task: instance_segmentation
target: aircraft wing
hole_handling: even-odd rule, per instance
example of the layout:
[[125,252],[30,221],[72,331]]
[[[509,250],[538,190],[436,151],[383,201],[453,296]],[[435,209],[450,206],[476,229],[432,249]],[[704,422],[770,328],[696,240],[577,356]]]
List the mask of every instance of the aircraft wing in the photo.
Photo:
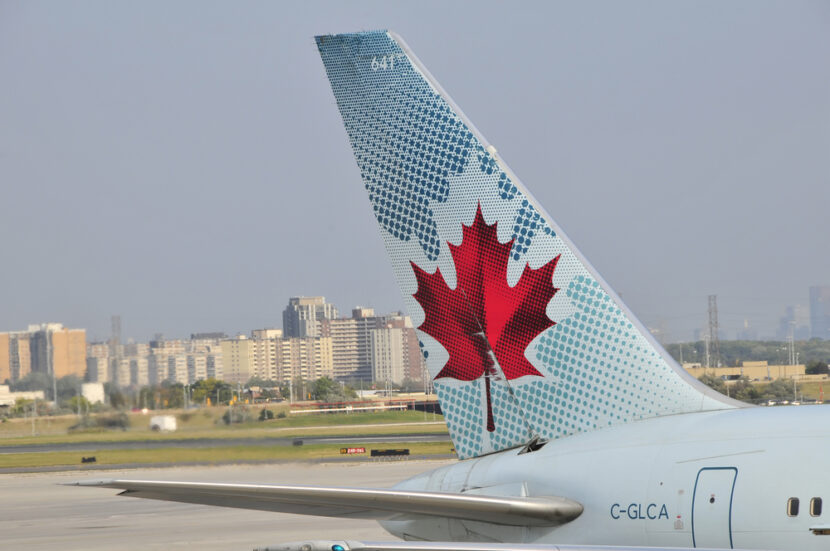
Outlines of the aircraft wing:
[[119,495],[188,503],[321,516],[345,517],[380,520],[391,519],[405,515],[419,515],[480,521],[513,526],[559,526],[576,518],[584,511],[581,504],[563,497],[509,497],[433,492],[284,485],[241,484],[126,480],[94,480],[73,483],[78,486],[111,488],[123,490]]
[[[680,548],[621,546],[573,545],[537,544],[513,544],[472,542],[423,542],[419,541],[369,542],[346,540],[319,540],[279,544],[255,549],[254,551],[692,551],[691,548]],[[707,549],[707,551],[726,551],[715,549]]]

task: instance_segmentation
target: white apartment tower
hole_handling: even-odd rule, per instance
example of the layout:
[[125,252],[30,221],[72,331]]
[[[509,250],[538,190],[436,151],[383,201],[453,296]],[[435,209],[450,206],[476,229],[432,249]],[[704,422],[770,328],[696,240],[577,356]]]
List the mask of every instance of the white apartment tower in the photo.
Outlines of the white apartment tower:
[[324,297],[320,296],[313,297],[293,297],[289,299],[289,303],[283,312],[283,329],[285,337],[315,337],[320,336],[320,321],[336,319],[338,315],[336,307],[332,304],[326,302]]

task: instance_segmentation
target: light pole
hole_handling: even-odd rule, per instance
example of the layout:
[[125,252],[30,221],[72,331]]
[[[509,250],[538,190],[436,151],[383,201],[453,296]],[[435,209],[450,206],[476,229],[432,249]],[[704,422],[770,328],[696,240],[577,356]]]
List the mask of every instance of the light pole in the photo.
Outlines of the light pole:
[[33,401],[32,408],[32,436],[36,436],[36,426],[37,404],[37,397],[35,396]]

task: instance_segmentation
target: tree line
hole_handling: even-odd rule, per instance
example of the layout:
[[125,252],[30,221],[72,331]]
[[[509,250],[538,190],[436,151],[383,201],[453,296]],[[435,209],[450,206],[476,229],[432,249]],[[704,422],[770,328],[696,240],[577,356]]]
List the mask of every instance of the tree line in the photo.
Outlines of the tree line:
[[[784,341],[756,341],[731,340],[719,342],[721,366],[737,366],[743,361],[766,361],[771,365],[789,364],[789,343]],[[816,368],[830,363],[830,341],[813,339],[805,341],[795,341],[795,349],[798,355],[798,363]],[[704,340],[695,342],[675,343],[666,345],[666,349],[673,358],[679,361],[705,364],[706,353]]]
[[[104,411],[136,409],[178,409],[196,406],[223,405],[252,401],[255,388],[257,399],[276,402],[289,399],[292,395],[296,401],[308,400],[327,403],[344,402],[358,399],[358,394],[354,384],[341,383],[324,376],[314,381],[306,381],[299,378],[288,384],[253,377],[243,385],[232,384],[212,377],[187,385],[178,382],[164,381],[159,384],[126,389],[109,382],[103,383],[105,403],[91,404],[81,393],[82,379],[74,374],[59,378],[54,382],[48,374],[33,371],[16,382],[6,381],[12,391],[43,391],[46,399],[36,404],[38,415],[74,413],[92,413]],[[35,405],[34,400],[19,400],[7,413],[13,416],[30,414]],[[390,385],[396,390],[421,387],[421,383],[412,382],[408,385]],[[56,402],[56,407],[49,406],[48,402]],[[53,398],[56,389],[58,399]]]

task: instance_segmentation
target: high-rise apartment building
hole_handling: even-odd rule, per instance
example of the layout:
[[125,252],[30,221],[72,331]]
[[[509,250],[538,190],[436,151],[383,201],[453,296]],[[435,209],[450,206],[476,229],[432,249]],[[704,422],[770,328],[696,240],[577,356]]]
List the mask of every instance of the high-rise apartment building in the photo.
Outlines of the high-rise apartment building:
[[830,286],[814,286],[809,288],[810,312],[811,338],[818,338],[824,340],[830,339]]
[[191,336],[191,340],[187,342],[187,384],[192,384],[197,381],[209,378],[223,379],[224,375],[224,363],[221,342],[227,337],[221,333],[204,333]]
[[423,382],[425,367],[416,333],[408,316],[392,314],[386,317],[384,326],[370,331],[372,351],[371,361],[373,381],[400,384],[407,380],[414,382]]
[[298,378],[308,381],[312,381],[324,376],[332,377],[333,372],[331,339],[320,337],[295,337],[283,338],[282,330],[276,329],[253,330],[251,338],[244,336],[222,341],[223,355],[225,363],[225,381],[243,383],[254,377],[284,383]]
[[31,336],[28,332],[23,331],[19,332],[10,332],[0,333],[0,383],[5,381],[14,382],[28,375],[31,371],[31,351],[30,340]]
[[205,355],[197,354],[191,354],[186,357],[187,373],[187,380],[189,385],[199,380],[203,380],[208,378],[207,373],[207,358]]
[[111,382],[115,383],[118,387],[125,388],[131,386],[131,364],[130,359],[121,357],[112,359],[112,366],[113,368]]
[[112,376],[110,362],[110,347],[109,343],[91,343],[87,345],[86,362],[87,367],[85,379],[87,382],[98,383],[110,382]]
[[[379,316],[370,308],[357,307],[352,310],[352,317],[333,320],[324,320],[321,324],[321,334],[332,339],[334,370],[335,379],[341,381],[386,381],[388,376],[390,381],[398,384],[405,379],[421,381],[423,377],[423,360],[415,331],[408,316],[397,313]],[[375,330],[380,332],[373,337]],[[379,358],[386,358],[382,362]]]
[[10,337],[9,333],[0,333],[0,385],[6,381],[11,382],[10,341]]
[[[150,344],[129,342],[123,345],[111,339],[107,342],[91,343],[87,345],[86,356],[86,381],[93,383],[111,382],[121,387],[138,386],[145,386],[150,384],[150,361],[151,349]],[[166,374],[167,368],[161,370]],[[152,367],[156,369],[156,362]]]
[[138,387],[150,385],[149,374],[149,355],[141,356],[135,355],[129,357],[130,385],[136,386]]
[[226,339],[221,341],[222,356],[224,364],[224,381],[231,383],[244,383],[254,376],[253,359],[254,347],[252,341],[242,334],[236,338],[230,339]]
[[[200,334],[189,340],[155,340],[150,342],[147,360],[147,378],[150,384],[159,384],[164,381],[177,382],[183,384],[190,384],[209,377],[224,378],[223,346],[218,334]],[[135,366],[137,379],[131,384],[140,384],[138,380],[141,376],[143,362],[136,362]]]
[[155,340],[150,342],[150,353],[148,357],[148,379],[151,384],[160,384],[165,381],[187,383],[187,350],[186,341],[177,339],[173,340]]
[[293,297],[289,299],[289,303],[283,312],[283,331],[285,337],[315,337],[320,336],[320,321],[337,319],[338,313],[334,305],[326,302],[324,297],[320,296],[313,297]]
[[403,348],[404,378],[414,382],[423,382],[426,372],[426,367],[425,362],[417,335],[409,316],[398,313],[399,314],[389,316],[387,320],[387,326],[402,329],[401,336],[403,340]]
[[367,381],[372,381],[372,350],[371,331],[385,326],[386,317],[382,316],[378,317],[371,308],[357,307],[352,310],[352,317],[321,321],[320,327],[321,335],[332,339],[334,370],[335,380],[342,381],[360,380]]
[[74,375],[83,378],[85,374],[86,364],[86,331],[82,329],[69,329],[61,326],[51,331],[52,347],[52,368],[56,377],[60,378],[69,375]]
[[376,382],[388,382],[400,385],[405,376],[404,355],[403,351],[404,345],[403,329],[395,327],[387,327],[370,330],[371,350],[372,380]]
[[252,370],[253,376],[266,380],[280,380],[280,342],[283,336],[282,330],[278,329],[262,329],[252,331],[251,336],[253,351],[253,361]]
[[86,332],[82,329],[69,329],[58,323],[46,323],[48,324],[30,325],[27,331],[0,333],[0,374],[6,374],[9,381],[16,381],[33,371],[53,375],[58,378],[70,375],[84,376],[86,369]]
[[279,366],[277,380],[287,384],[293,380],[301,379],[305,381],[314,381],[322,377],[332,378],[334,374],[332,343],[332,339],[328,337],[310,337],[304,338],[294,337],[279,340]]
[[26,377],[31,371],[32,366],[31,361],[31,335],[26,332],[21,332],[10,334],[10,341],[9,345],[10,355],[10,368],[12,380],[15,381]]

